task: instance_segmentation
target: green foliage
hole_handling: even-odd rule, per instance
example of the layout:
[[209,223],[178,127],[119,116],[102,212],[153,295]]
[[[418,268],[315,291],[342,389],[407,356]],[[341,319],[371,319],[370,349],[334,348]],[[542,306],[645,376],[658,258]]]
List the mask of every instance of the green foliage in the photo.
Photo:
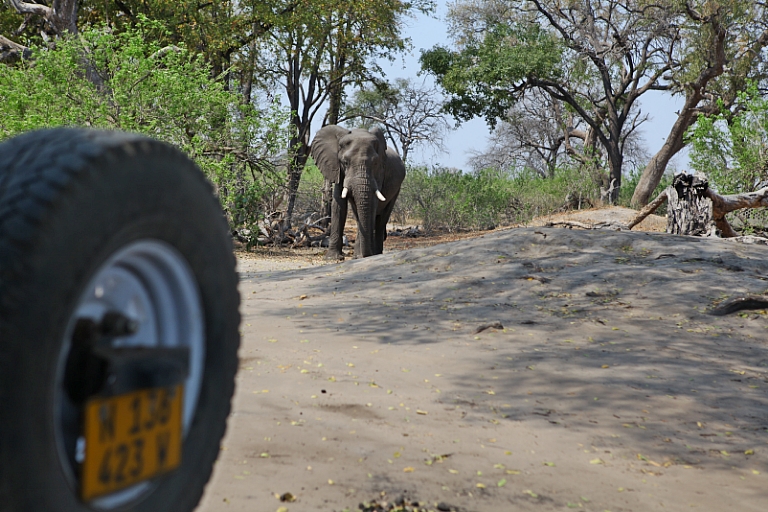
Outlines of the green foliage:
[[59,126],[87,126],[104,129],[117,129],[142,133],[175,145],[193,158],[213,182],[233,227],[252,225],[260,215],[259,198],[265,194],[276,156],[288,144],[287,115],[275,104],[262,109],[242,104],[236,95],[226,90],[223,81],[211,78],[210,68],[200,56],[178,46],[161,48],[157,41],[164,28],[160,23],[141,19],[137,26],[118,34],[106,28],[87,29],[78,36],[58,40],[55,49],[35,48],[33,59],[4,69],[0,76],[0,139],[37,128]]
[[[304,169],[298,191],[297,195],[295,211],[297,216],[304,216],[318,213],[322,211],[322,192],[324,184],[324,178],[321,172],[310,156]],[[314,221],[318,220],[316,214]]]
[[495,126],[497,120],[505,118],[511,106],[519,99],[523,80],[533,78],[542,79],[557,78],[561,68],[562,48],[554,38],[535,24],[512,25],[500,23],[493,26],[480,42],[471,42],[459,52],[454,51],[438,46],[423,52],[420,59],[423,69],[435,75],[437,81],[451,96],[446,105],[446,111],[458,119],[466,121],[478,116],[483,116],[491,127]]
[[708,117],[701,116],[688,133],[692,148],[690,155],[692,166],[695,170],[705,173],[719,192],[724,194],[748,192],[754,191],[757,186],[768,178],[768,98],[762,97],[755,86],[751,86],[745,91],[738,94],[739,113],[733,115],[724,108],[718,116]]
[[[635,190],[641,178],[643,169],[641,167],[631,171],[625,175],[618,201],[619,206],[631,207],[631,200]],[[663,174],[662,178],[650,196],[654,200],[663,190],[670,186],[674,177],[674,172],[668,171]],[[667,205],[665,201],[655,212],[656,215],[665,216]]]
[[491,229],[497,226],[524,223],[535,217],[551,213],[561,208],[568,197],[587,206],[594,200],[594,184],[587,174],[577,169],[562,169],[557,171],[553,178],[543,178],[534,171],[519,171],[511,173],[488,169],[472,174],[465,174],[458,170],[438,167],[410,167],[395,208],[394,217],[401,223],[419,221],[427,232],[441,227],[451,230],[464,230]]
[[476,174],[463,174],[460,170],[437,167],[411,167],[408,171],[396,205],[395,218],[406,219],[419,219],[425,230],[429,232],[437,228],[446,228],[450,230],[467,229],[488,229],[494,227],[499,221],[506,208],[509,197],[505,181],[489,172]]
[[511,187],[513,200],[507,214],[509,222],[513,224],[528,222],[534,218],[561,211],[565,208],[572,209],[587,208],[596,203],[598,193],[593,175],[581,167],[564,167],[556,169],[553,176],[549,178],[545,178],[530,168],[516,172],[511,179]]

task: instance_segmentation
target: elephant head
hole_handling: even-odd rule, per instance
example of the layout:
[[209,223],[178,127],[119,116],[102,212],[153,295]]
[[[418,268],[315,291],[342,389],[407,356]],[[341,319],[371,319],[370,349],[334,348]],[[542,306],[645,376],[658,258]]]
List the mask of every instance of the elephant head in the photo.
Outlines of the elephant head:
[[311,155],[326,179],[334,185],[330,247],[327,257],[341,259],[341,240],[347,213],[347,205],[351,205],[353,213],[358,225],[358,234],[355,247],[355,257],[363,257],[381,253],[386,232],[386,224],[405,175],[405,169],[402,161],[396,153],[387,147],[383,132],[377,127],[369,131],[361,129],[350,130],[334,125],[323,127],[316,135],[311,145]]

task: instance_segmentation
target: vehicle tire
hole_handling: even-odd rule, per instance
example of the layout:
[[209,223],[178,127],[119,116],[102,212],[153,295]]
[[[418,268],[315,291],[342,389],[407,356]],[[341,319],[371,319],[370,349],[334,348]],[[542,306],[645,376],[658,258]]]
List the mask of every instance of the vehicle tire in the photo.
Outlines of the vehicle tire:
[[[161,512],[191,511],[199,501],[220,448],[233,393],[239,341],[239,299],[233,252],[225,218],[208,182],[198,168],[179,151],[166,144],[132,134],[75,129],[54,129],[27,133],[0,144],[0,511],[40,512],[107,510]],[[148,346],[189,346],[191,375],[186,379],[182,465],[175,471],[85,504],[78,494],[77,439],[71,404],[62,387],[75,319],[109,307],[121,307],[144,313],[150,326]]]

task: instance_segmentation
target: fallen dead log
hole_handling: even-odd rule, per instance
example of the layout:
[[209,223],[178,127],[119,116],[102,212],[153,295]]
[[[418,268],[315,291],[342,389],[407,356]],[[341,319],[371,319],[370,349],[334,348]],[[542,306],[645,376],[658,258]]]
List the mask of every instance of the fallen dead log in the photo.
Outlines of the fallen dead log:
[[665,202],[668,202],[667,225],[667,232],[675,234],[712,236],[718,234],[724,238],[740,237],[738,233],[732,228],[725,217],[727,213],[740,209],[768,207],[768,186],[754,192],[728,195],[720,195],[709,187],[707,176],[701,173],[687,174],[682,173],[675,176],[671,185],[639,212],[627,225],[628,229],[633,228]]
[[498,321],[497,321],[487,324],[483,324],[479,326],[475,329],[474,334],[477,334],[491,328],[497,330],[503,330],[504,328],[502,323]]
[[744,297],[738,297],[727,301],[720,304],[709,312],[709,314],[717,316],[722,316],[734,313],[735,312],[745,310],[761,310],[768,309],[768,297],[760,296],[746,296]]
[[546,223],[544,227],[561,227],[576,228],[588,230],[603,229],[609,229],[618,230],[627,229],[627,226],[621,223],[613,221],[606,222],[586,223],[569,220],[561,220],[559,221],[551,221]]

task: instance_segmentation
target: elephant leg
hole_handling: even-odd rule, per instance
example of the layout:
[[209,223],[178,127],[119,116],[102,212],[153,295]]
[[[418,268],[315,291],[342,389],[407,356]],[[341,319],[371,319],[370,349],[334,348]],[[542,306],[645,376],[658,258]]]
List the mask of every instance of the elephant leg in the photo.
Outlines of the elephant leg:
[[383,244],[387,237],[387,232],[386,227],[394,207],[397,196],[396,194],[385,206],[381,214],[377,215],[374,231],[374,254],[383,254]]
[[347,216],[348,207],[347,200],[341,197],[342,186],[339,184],[333,184],[333,197],[331,203],[331,226],[329,238],[329,248],[325,256],[326,259],[339,260],[343,260],[344,256],[342,251],[343,243],[343,234]]

